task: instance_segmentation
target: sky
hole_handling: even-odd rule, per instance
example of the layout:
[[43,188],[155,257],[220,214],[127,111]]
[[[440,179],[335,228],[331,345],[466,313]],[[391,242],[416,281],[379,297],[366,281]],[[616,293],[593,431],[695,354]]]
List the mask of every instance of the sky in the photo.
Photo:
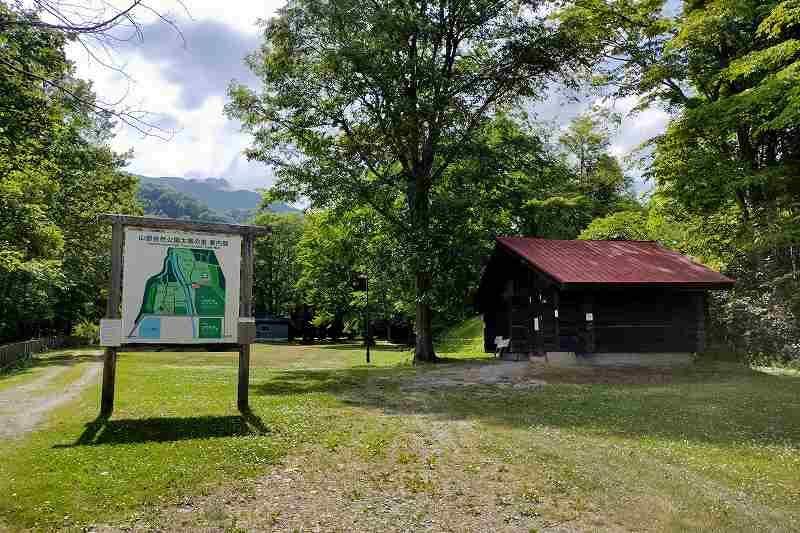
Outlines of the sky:
[[[175,131],[169,141],[144,136],[132,128],[120,125],[111,146],[118,151],[134,150],[128,171],[149,176],[174,176],[192,178],[220,177],[228,180],[234,187],[253,189],[267,187],[272,183],[271,169],[260,163],[248,162],[241,151],[249,145],[249,136],[240,132],[239,125],[223,115],[228,83],[233,79],[257,87],[257,81],[244,65],[243,58],[261,43],[261,32],[256,20],[269,18],[284,2],[280,0],[184,0],[154,0],[147,4],[179,26],[181,34],[146,10],[138,10],[136,16],[141,25],[143,38],[120,43],[107,56],[102,50],[94,49],[95,56],[123,71],[125,76],[93,59],[79,44],[70,44],[68,55],[75,63],[78,76],[92,81],[97,97],[106,102],[123,101],[122,105],[151,112],[161,126]],[[660,110],[652,109],[633,116],[626,116],[612,143],[611,152],[622,158],[643,141],[663,131],[669,116]],[[599,102],[588,98],[576,103],[554,91],[546,99],[533,107],[537,119],[564,127],[573,118],[593,104],[608,106],[626,115],[635,104],[635,99]],[[126,0],[113,0],[117,6],[127,5]],[[648,188],[640,182],[637,187],[640,191]]]

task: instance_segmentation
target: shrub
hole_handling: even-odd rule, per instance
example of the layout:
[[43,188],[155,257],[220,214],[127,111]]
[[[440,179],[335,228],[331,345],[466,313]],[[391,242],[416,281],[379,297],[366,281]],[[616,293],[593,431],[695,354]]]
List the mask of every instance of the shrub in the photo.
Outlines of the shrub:
[[84,320],[73,327],[72,334],[77,337],[83,338],[90,344],[94,345],[99,344],[100,330],[99,324],[93,322],[88,320]]

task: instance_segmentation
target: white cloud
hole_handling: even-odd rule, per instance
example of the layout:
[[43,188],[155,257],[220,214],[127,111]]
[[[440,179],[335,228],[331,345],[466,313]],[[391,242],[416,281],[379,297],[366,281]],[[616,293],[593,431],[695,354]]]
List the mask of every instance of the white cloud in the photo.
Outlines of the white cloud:
[[[250,138],[238,131],[238,126],[223,115],[227,83],[233,78],[251,84],[257,83],[243,65],[243,56],[260,44],[260,29],[254,24],[257,19],[270,17],[283,2],[279,0],[244,1],[223,3],[218,0],[187,0],[186,6],[192,18],[187,16],[179,0],[158,0],[148,4],[177,23],[186,41],[185,45],[177,33],[146,10],[139,12],[137,20],[143,24],[143,43],[124,43],[118,46],[112,60],[132,78],[130,82],[116,72],[91,60],[79,45],[71,44],[67,53],[75,61],[79,77],[93,80],[96,93],[105,102],[114,102],[124,97],[124,105],[153,112],[160,123],[175,127],[179,130],[170,142],[144,136],[130,128],[120,126],[113,147],[121,151],[133,148],[135,154],[129,168],[132,172],[155,176],[224,177],[238,187],[256,188],[268,186],[272,181],[270,169],[260,163],[247,162],[241,152],[249,144]],[[611,106],[626,115],[618,134],[613,139],[612,152],[622,158],[645,140],[663,131],[669,115],[655,108],[633,115],[627,115],[636,102],[631,98],[615,101],[586,99],[551,88],[548,99],[530,108],[539,120],[563,127],[593,104]],[[127,5],[129,0],[112,0],[115,6]],[[106,0],[88,0],[100,6]]]
[[[610,109],[622,115],[622,121],[616,133],[611,140],[610,152],[623,162],[624,158],[633,155],[642,143],[664,132],[671,116],[661,109],[651,108],[634,113],[631,112],[639,100],[634,96],[620,99],[577,97],[573,94],[567,94],[551,89],[549,97],[533,106],[532,110],[540,122],[551,123],[554,127],[564,130],[573,119],[595,106]],[[633,167],[628,169],[628,173],[634,177],[636,189],[641,193],[651,188],[651,184],[643,182],[640,169]]]
[[[177,23],[183,37],[147,10],[138,11],[137,21],[141,23],[143,39],[119,43],[108,57],[99,47],[91,50],[104,61],[124,71],[130,79],[92,59],[78,43],[69,44],[68,56],[75,62],[78,76],[92,80],[97,97],[106,102],[123,101],[122,106],[152,112],[150,120],[178,130],[170,141],[144,136],[132,128],[119,124],[112,146],[119,151],[134,150],[134,156],[128,168],[131,172],[154,176],[225,177],[237,187],[255,188],[268,186],[271,180],[269,171],[264,165],[247,162],[241,152],[249,144],[249,138],[238,131],[238,125],[223,115],[227,83],[233,78],[254,85],[255,80],[243,64],[244,56],[260,44],[260,29],[254,24],[258,18],[268,18],[283,3],[274,1],[221,3],[217,0],[193,0],[185,2],[191,19],[178,1],[160,0],[148,4]],[[113,4],[118,7],[129,4],[124,0],[115,0]]]

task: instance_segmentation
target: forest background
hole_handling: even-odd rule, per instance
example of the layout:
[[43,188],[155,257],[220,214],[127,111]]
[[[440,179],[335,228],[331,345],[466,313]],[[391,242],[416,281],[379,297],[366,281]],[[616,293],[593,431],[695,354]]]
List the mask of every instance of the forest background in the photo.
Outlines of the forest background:
[[[520,235],[564,239],[652,239],[737,279],[736,289],[712,294],[709,313],[712,350],[752,362],[800,363],[800,275],[796,269],[800,228],[800,12],[798,1],[685,1],[677,13],[667,13],[661,1],[583,0],[540,14],[534,2],[521,4],[537,16],[514,18],[517,3],[469,2],[453,13],[438,4],[386,2],[380,11],[360,10],[341,0],[333,14],[310,2],[295,2],[264,24],[264,45],[248,58],[248,65],[263,84],[262,92],[231,84],[227,114],[254,136],[248,156],[276,168],[278,179],[256,213],[227,213],[236,220],[273,226],[273,235],[256,243],[256,311],[280,316],[304,311],[319,336],[362,333],[365,308],[378,319],[410,323],[427,338],[476,312],[470,302],[497,235]],[[40,13],[13,2],[0,5],[0,342],[50,335],[92,332],[105,309],[110,233],[95,221],[99,213],[157,214],[212,221],[221,215],[186,195],[144,183],[124,169],[132,153],[116,153],[108,146],[117,123],[131,117],[98,105],[89,83],[77,78],[63,50],[75,32],[41,22]],[[610,106],[595,107],[560,131],[523,111],[553,82],[603,96],[609,101],[634,95],[641,102],[634,112],[654,105],[671,113],[668,129],[622,161],[609,152],[610,139],[621,122]],[[352,121],[353,100],[368,109],[375,86],[385,88],[378,110]],[[503,43],[447,52],[453,28],[463,28],[463,42]],[[634,191],[632,173],[642,173],[651,188],[643,198]],[[370,278],[369,300],[353,288],[362,273]],[[417,342],[418,359],[432,359],[433,351]],[[287,201],[303,206],[302,212],[274,209]],[[360,76],[372,83],[342,84]],[[368,39],[353,29],[372,28]],[[420,149],[418,160],[410,155],[409,146]],[[325,53],[310,45],[325,42]]]

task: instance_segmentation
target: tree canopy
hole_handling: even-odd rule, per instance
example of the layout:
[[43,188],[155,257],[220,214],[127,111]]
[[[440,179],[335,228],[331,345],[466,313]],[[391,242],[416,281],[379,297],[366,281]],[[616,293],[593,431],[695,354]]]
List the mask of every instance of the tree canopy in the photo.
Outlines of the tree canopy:
[[435,246],[431,219],[437,203],[437,187],[449,168],[458,160],[482,123],[495,110],[541,93],[548,82],[565,78],[571,67],[578,67],[581,57],[572,42],[537,13],[538,2],[392,2],[366,3],[349,0],[326,3],[302,0],[287,4],[265,27],[265,43],[247,62],[264,83],[259,94],[241,85],[232,85],[229,115],[242,121],[246,130],[254,133],[254,143],[247,155],[278,168],[278,188],[292,198],[301,193],[317,207],[356,206],[370,207],[386,221],[413,268],[416,290],[417,361],[435,360],[431,334],[431,305],[435,258],[442,253]]
[[[97,113],[90,103],[94,98],[89,84],[74,78],[72,66],[64,56],[65,37],[60,31],[29,25],[11,25],[0,32],[0,116],[0,307],[0,340],[55,329],[69,333],[73,324],[84,318],[95,319],[98,315],[97,303],[103,300],[108,262],[109,232],[93,223],[97,214],[113,210],[135,214],[138,209],[135,198],[136,180],[119,173],[128,155],[113,153],[107,145],[112,127],[107,115]],[[14,64],[25,65],[81,96],[79,101],[47,86],[14,68]],[[15,15],[0,3],[0,20],[14,20]]]

